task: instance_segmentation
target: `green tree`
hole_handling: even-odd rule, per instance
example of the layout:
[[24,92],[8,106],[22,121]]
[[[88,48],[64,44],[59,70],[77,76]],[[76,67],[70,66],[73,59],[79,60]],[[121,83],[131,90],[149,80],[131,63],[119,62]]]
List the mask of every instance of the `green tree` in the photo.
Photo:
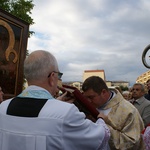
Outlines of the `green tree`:
[[9,12],[9,0],[1,0],[0,4],[0,8],[4,10]]
[[[19,18],[25,21],[30,25],[34,24],[33,20],[30,15],[31,15],[31,11],[33,8],[34,7],[33,0],[0,0],[0,8],[6,11]],[[33,34],[34,33],[33,31],[29,31],[29,36]]]
[[121,90],[124,91],[128,90],[130,89],[126,86],[120,86]]
[[[29,16],[31,15],[31,11],[33,8],[34,7],[33,0],[0,0],[0,8],[6,11],[19,18],[25,21],[30,25],[34,24],[33,19]],[[33,31],[29,31],[29,37],[34,33]],[[26,52],[26,55],[30,54],[29,53],[28,49]],[[26,82],[24,77],[24,83]],[[23,84],[23,89],[25,88]]]

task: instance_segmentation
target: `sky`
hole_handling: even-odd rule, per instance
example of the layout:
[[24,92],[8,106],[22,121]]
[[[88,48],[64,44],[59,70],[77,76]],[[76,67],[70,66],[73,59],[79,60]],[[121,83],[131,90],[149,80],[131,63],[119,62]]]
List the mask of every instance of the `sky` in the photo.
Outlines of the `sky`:
[[83,72],[86,70],[105,70],[106,81],[127,81],[131,85],[135,83],[138,76],[149,70],[142,64],[142,53],[144,49],[150,42],[150,0],[41,0],[33,0],[34,5],[31,16],[33,18],[34,24],[30,26],[29,30],[36,32],[28,40],[28,44],[27,48],[30,53],[36,50],[45,50],[50,52],[57,58],[59,69],[63,74],[62,81],[66,82],[69,81],[82,81],[83,77]]

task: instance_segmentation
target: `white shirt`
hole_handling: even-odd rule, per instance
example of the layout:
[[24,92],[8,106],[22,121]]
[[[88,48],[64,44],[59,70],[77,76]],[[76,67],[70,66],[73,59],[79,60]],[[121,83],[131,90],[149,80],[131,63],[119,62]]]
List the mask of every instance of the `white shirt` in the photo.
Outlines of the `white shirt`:
[[[0,150],[99,150],[109,150],[108,141],[110,136],[110,132],[108,128],[102,119],[100,119],[95,123],[87,119],[85,119],[85,115],[81,112],[79,112],[78,108],[72,104],[71,104],[54,99],[46,90],[35,86],[31,86],[24,91],[23,91],[23,95],[29,93],[30,97],[34,92],[38,97],[38,90],[41,94],[45,93],[49,99],[43,107],[39,113],[38,117],[33,118],[25,117],[21,117],[11,116],[6,114],[7,108],[11,99],[3,102],[0,106]],[[37,96],[32,96],[35,97]]]

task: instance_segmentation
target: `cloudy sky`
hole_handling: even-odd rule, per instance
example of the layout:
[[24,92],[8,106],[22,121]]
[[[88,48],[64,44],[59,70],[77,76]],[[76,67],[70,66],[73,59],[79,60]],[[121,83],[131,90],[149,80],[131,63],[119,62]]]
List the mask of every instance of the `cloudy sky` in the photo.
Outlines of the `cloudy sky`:
[[54,54],[58,61],[60,71],[64,73],[62,80],[65,81],[82,81],[83,74],[84,70],[92,70],[103,69],[105,72],[106,80],[113,81],[121,80],[125,81],[129,81],[131,86],[135,82],[138,76],[148,70],[143,64],[141,58],[143,50],[150,42],[150,0],[41,0],[34,0],[35,7],[32,11],[32,17],[35,23],[34,25],[30,26],[30,30],[36,32],[28,41],[28,48],[29,52],[40,49],[43,49],[49,51]]

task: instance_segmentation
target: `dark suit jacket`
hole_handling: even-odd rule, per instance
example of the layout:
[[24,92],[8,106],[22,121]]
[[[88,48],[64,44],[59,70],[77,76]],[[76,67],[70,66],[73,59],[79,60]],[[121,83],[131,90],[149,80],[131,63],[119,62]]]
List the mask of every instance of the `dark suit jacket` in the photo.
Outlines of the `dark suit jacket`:
[[150,100],[150,91],[147,91],[149,92],[145,94],[144,97],[149,100]]
[[143,96],[141,98],[137,99],[135,103],[133,104],[138,110],[143,120],[145,127],[150,123],[150,101],[148,100]]

